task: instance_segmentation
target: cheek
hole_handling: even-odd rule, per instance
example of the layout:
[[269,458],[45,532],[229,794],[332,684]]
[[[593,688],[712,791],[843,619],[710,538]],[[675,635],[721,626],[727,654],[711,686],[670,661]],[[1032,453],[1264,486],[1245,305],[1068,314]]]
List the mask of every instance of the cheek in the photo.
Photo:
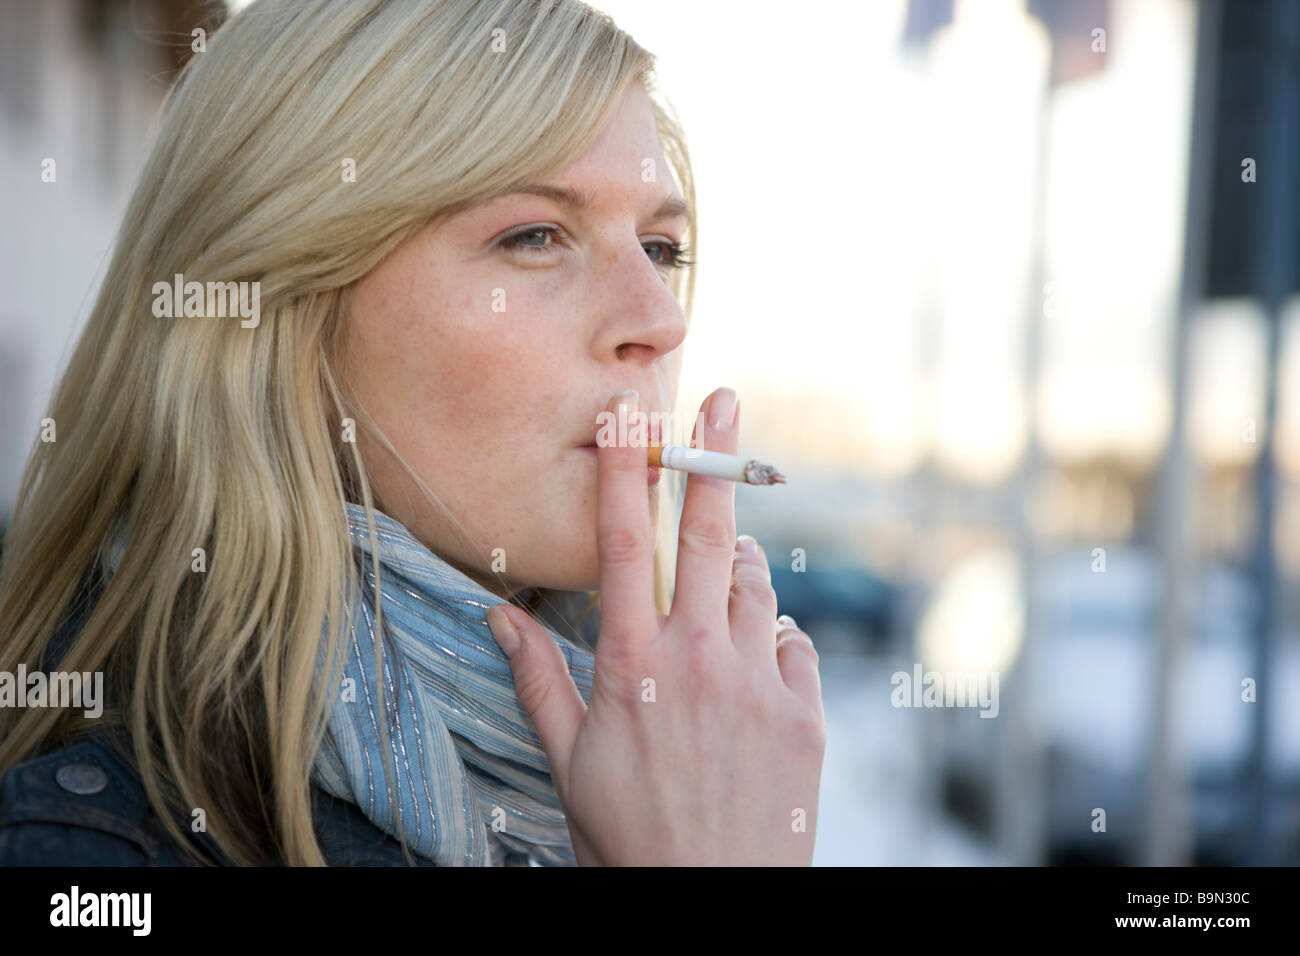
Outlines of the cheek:
[[[572,562],[579,535],[594,536],[594,466],[589,480],[578,476],[562,450],[582,428],[571,398],[575,368],[583,356],[580,313],[564,305],[543,282],[506,284],[505,312],[492,311],[494,278],[458,284],[430,281],[391,284],[371,291],[359,329],[366,341],[355,351],[365,389],[361,399],[409,464],[482,546],[507,546],[536,573]],[[418,518],[428,540],[442,539],[447,533],[437,512]],[[405,486],[408,479],[394,467],[391,484]]]
[[425,410],[421,417],[439,430],[468,436],[485,445],[490,442],[506,457],[540,443],[555,409],[561,407],[569,385],[556,367],[556,355],[565,354],[544,324],[498,314],[477,317],[471,324],[456,323],[460,334],[444,337],[428,354],[420,387]]

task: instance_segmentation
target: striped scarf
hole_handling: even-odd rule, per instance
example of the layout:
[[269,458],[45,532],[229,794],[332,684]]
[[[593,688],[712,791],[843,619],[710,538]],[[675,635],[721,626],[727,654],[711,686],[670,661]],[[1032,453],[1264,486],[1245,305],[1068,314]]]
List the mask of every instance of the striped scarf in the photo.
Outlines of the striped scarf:
[[[569,832],[538,735],[516,696],[511,668],[485,622],[486,609],[503,601],[426,549],[402,524],[375,510],[384,630],[383,690],[376,679],[373,553],[365,509],[348,502],[348,520],[366,600],[347,600],[353,617],[342,688],[332,706],[324,743],[311,773],[319,787],[358,806],[377,827],[397,837],[383,755],[386,748],[394,768],[400,818],[411,849],[439,865],[501,865],[510,851],[543,865],[576,865]],[[552,632],[584,700],[590,700],[593,674],[592,653]],[[388,735],[382,739],[377,707],[386,708]]]

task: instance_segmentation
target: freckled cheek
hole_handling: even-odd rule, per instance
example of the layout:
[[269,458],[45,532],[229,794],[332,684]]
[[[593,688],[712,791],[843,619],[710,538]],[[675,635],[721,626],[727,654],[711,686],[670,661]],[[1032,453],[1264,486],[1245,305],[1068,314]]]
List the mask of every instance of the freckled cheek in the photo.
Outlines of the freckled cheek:
[[[474,447],[486,458],[459,456],[461,464],[450,470],[460,478],[502,490],[546,454],[549,443],[570,438],[577,423],[557,423],[557,413],[565,408],[565,398],[573,388],[573,356],[582,350],[570,337],[582,334],[577,311],[560,306],[550,283],[506,282],[490,278],[447,294],[436,306],[441,318],[435,333],[409,345],[408,355],[422,368],[414,390],[432,442]],[[493,288],[504,287],[506,312],[493,312],[490,306]]]
[[581,335],[580,312],[555,288],[559,283],[533,278],[504,285],[506,312],[494,312],[486,307],[484,295],[458,296],[447,303],[457,333],[447,343],[440,363],[448,368],[448,377],[455,382],[459,401],[476,406],[494,403],[518,414],[520,420],[534,423],[555,409],[572,387],[572,356],[576,354],[573,337]]
[[[552,431],[555,398],[538,378],[536,365],[527,350],[511,345],[500,347],[485,338],[462,344],[451,361],[442,362],[443,374],[426,385],[426,418],[434,442],[460,448],[452,470],[478,487],[499,489],[511,483],[542,451],[543,431]],[[449,466],[445,454],[433,456],[442,459],[443,467]]]

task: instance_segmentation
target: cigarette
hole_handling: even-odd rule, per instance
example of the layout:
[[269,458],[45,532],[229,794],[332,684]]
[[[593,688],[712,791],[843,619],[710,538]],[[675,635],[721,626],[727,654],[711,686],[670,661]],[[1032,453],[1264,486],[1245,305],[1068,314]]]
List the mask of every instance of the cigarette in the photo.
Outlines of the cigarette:
[[647,447],[647,461],[650,466],[657,466],[699,475],[716,477],[754,485],[769,485],[777,483],[786,483],[786,478],[772,465],[755,460],[701,449],[665,444],[650,443]]

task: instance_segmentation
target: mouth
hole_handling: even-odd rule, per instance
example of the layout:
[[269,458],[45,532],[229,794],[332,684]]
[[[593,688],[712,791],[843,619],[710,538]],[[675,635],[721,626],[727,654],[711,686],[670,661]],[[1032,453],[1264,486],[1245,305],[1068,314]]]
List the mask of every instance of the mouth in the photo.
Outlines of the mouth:
[[[647,464],[647,486],[655,486],[660,481],[662,468],[658,466],[651,466]],[[598,462],[598,447],[593,443],[588,445],[579,446],[576,450],[589,457],[592,463]]]
[[[651,443],[661,443],[661,423],[652,417],[646,424],[646,432]],[[598,458],[598,446],[594,440],[585,444],[578,446],[577,451],[589,457],[592,462],[596,462]],[[660,480],[662,469],[658,466],[651,466],[647,465],[647,486],[656,486]]]

